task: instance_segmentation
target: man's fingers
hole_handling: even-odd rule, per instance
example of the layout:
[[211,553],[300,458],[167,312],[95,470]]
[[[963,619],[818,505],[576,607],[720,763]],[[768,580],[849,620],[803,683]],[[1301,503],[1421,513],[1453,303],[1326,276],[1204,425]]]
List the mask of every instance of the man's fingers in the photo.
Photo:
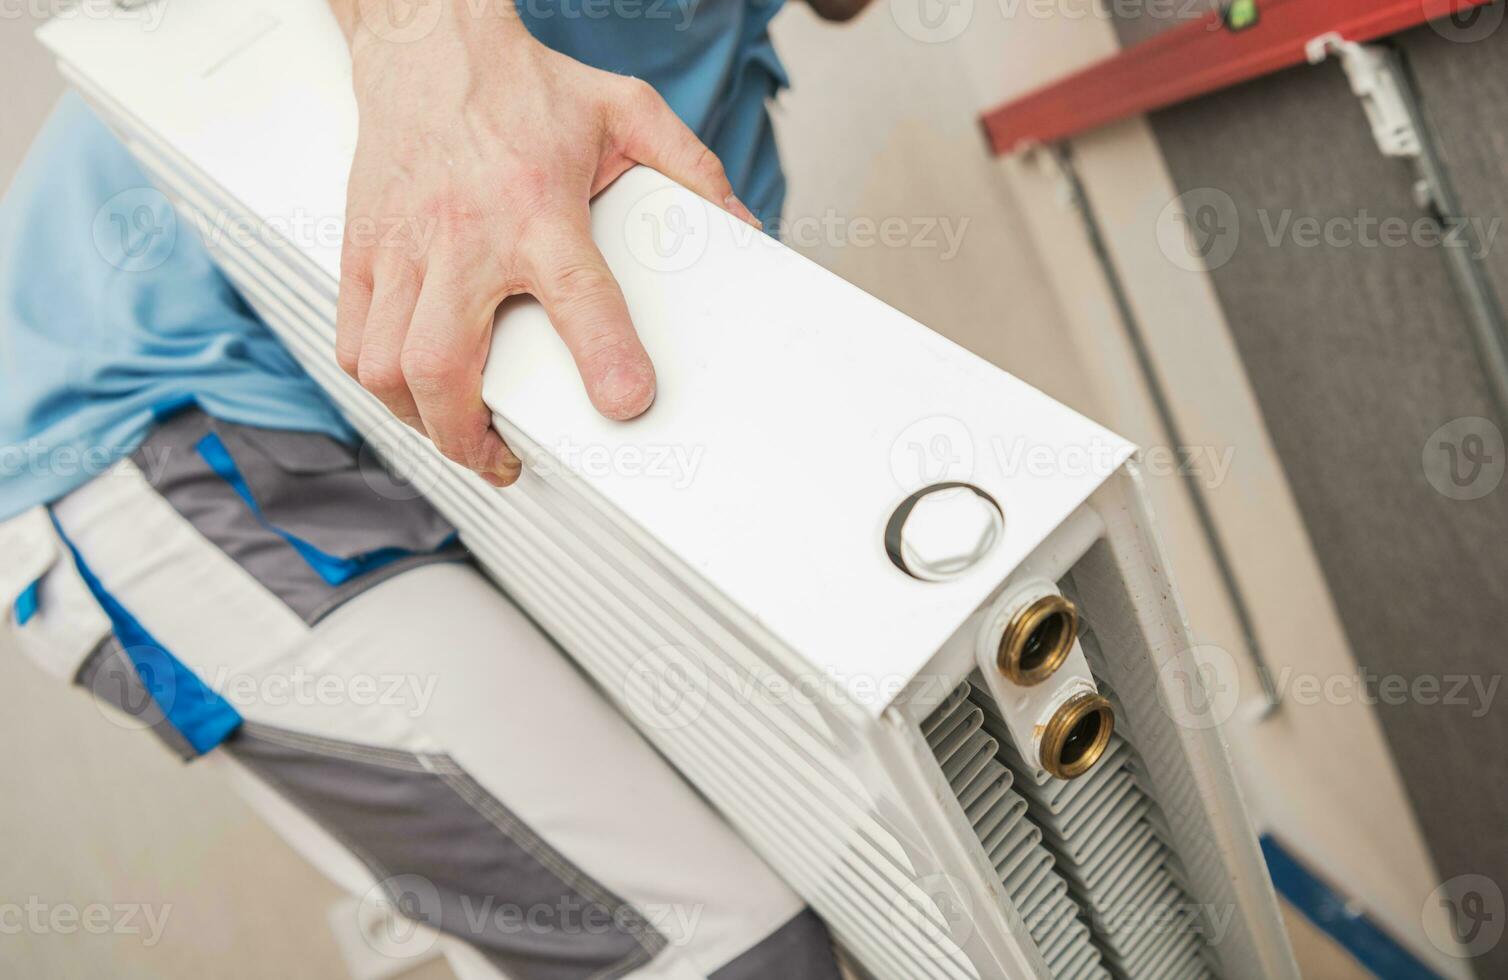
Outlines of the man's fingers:
[[633,160],[649,166],[752,225],[762,227],[760,221],[736,196],[720,160],[680,119],[658,93],[649,84],[637,79],[628,79],[620,112],[614,119],[615,132],[623,153]]
[[624,420],[638,416],[651,405],[655,392],[655,371],[632,325],[622,292],[590,237],[584,206],[580,220],[565,225],[560,236],[551,242],[541,233],[527,259],[534,295],[542,302],[552,323],[573,356],[589,398],[598,411],[610,419]]
[[378,273],[366,321],[362,328],[356,372],[358,381],[371,392],[399,419],[416,426],[420,416],[401,365],[401,354],[420,291],[419,273],[410,270],[388,271]]
[[338,294],[336,324],[336,355],[338,364],[349,376],[357,377],[362,333],[372,299],[373,289],[371,256],[348,242],[344,246],[341,258],[341,277]]
[[513,483],[522,471],[520,462],[491,426],[491,415],[481,400],[482,372],[491,338],[492,309],[479,309],[467,287],[476,285],[469,278],[453,277],[431,271],[422,289],[401,354],[401,369],[421,420],[432,441],[445,456],[477,472],[497,487]]

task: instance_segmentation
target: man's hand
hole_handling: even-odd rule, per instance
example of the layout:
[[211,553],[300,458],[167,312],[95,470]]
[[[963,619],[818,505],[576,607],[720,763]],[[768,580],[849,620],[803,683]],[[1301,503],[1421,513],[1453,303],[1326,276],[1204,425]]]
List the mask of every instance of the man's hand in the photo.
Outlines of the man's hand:
[[[394,39],[391,0],[330,0],[351,44],[360,133],[349,182],[337,323],[338,362],[401,419],[425,431],[443,454],[504,487],[517,479],[522,465],[493,429],[479,393],[495,309],[508,296],[527,292],[540,300],[575,361],[592,404],[607,418],[626,420],[646,411],[655,396],[655,372],[631,324],[622,293],[590,237],[589,200],[635,163],[647,164],[750,223],[758,222],[734,195],[719,159],[686,128],[648,83],[587,67],[536,42],[518,19],[512,0],[427,0],[441,6],[438,21],[416,38]],[[352,227],[405,227],[415,232],[399,247],[351,233]]]

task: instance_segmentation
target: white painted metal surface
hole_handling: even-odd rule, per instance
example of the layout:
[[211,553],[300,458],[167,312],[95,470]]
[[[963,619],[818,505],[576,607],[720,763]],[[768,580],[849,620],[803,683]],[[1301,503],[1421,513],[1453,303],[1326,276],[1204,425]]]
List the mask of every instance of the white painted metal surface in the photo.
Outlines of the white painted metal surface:
[[[1034,931],[1018,904],[1021,886],[1057,890],[1055,872],[1003,880],[956,790],[923,733],[924,718],[976,668],[980,639],[1020,587],[1082,569],[1090,608],[1121,661],[1109,667],[1147,766],[1148,793],[1172,801],[1167,838],[1189,872],[1188,893],[1230,919],[1208,957],[1227,977],[1287,977],[1292,971],[1272,897],[1217,734],[1175,726],[1158,702],[1159,666],[1187,661],[1188,637],[1129,468],[1130,445],[646,170],[628,173],[593,205],[593,228],[660,374],[659,401],[642,420],[611,424],[591,411],[566,354],[537,305],[511,301],[499,318],[483,393],[500,429],[531,465],[517,487],[499,492],[441,458],[335,366],[331,350],[345,176],[355,134],[345,51],[325,11],[300,0],[204,0],[172,8],[154,33],[126,21],[60,21],[42,31],[67,74],[96,103],[250,302],[379,451],[447,514],[494,578],[538,620],[811,903],[870,972],[894,980],[1067,976],[1092,971],[1093,952],[1064,953],[1067,933]],[[955,478],[979,487],[1000,505],[1004,528],[966,571],[938,582],[907,576],[887,556],[883,533],[895,508],[916,489]],[[675,480],[623,463],[664,451],[697,461]],[[1063,679],[1085,684],[1088,671],[1075,666]]]

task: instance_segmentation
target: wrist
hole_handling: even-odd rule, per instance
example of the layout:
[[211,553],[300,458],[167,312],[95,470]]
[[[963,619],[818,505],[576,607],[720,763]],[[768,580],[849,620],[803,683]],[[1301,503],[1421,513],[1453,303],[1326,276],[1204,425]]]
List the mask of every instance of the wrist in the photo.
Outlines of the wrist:
[[385,70],[395,59],[429,61],[437,71],[452,58],[466,58],[474,50],[483,58],[496,58],[511,45],[533,41],[518,14],[514,0],[328,0],[351,50],[353,73],[361,91],[360,79]]

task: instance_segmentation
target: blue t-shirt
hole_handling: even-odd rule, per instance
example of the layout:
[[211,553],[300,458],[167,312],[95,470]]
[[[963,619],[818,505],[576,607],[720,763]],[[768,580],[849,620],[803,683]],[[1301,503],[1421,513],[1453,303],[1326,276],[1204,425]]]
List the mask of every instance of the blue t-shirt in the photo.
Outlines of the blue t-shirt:
[[[221,275],[186,222],[178,221],[124,148],[75,95],[68,94],[53,111],[0,205],[0,520],[59,498],[135,450],[152,426],[154,408],[194,399],[211,415],[242,424],[353,436],[345,420]],[[785,189],[765,102],[787,81],[766,33],[781,0],[517,0],[525,21],[543,43],[593,66],[642,78],[655,86],[684,121],[719,155],[740,198],[767,222],[778,217]]]

